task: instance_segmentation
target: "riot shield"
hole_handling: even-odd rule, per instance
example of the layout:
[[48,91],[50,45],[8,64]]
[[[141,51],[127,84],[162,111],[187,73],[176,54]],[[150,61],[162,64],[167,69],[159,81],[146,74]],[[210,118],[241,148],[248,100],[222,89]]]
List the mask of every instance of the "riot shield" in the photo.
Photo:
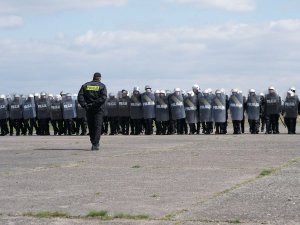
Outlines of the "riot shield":
[[149,92],[144,92],[141,97],[143,106],[143,118],[146,119],[154,119],[155,117],[155,97],[153,93]]
[[226,98],[225,94],[221,93],[222,94],[216,94],[213,99],[212,102],[212,115],[214,122],[221,123],[227,122],[226,121]]
[[130,115],[131,119],[142,119],[143,117],[143,107],[142,103],[141,96],[140,94],[134,94],[131,96],[130,107]]
[[212,114],[212,101],[214,97],[212,94],[206,94],[198,97],[199,107],[199,118],[200,122],[211,122],[213,121]]
[[9,106],[10,112],[9,110],[10,114],[10,119],[22,119],[23,117],[23,113],[21,100],[18,100],[14,99],[10,104],[10,108]]
[[186,96],[184,99],[184,106],[186,117],[186,122],[189,124],[197,123],[198,121],[198,117],[197,100],[197,96],[193,95],[195,96]]
[[155,101],[156,105],[156,121],[161,121],[161,122],[165,121],[169,121],[170,118],[169,117],[170,113],[169,109],[168,100],[167,96],[157,96]]
[[71,119],[76,118],[76,112],[77,114],[76,109],[75,100],[70,97],[67,97],[62,100],[63,118],[66,119]]
[[243,97],[242,93],[232,93],[229,99],[229,107],[231,115],[232,120],[239,120],[239,121],[243,120]]
[[23,107],[23,118],[26,119],[31,119],[36,117],[36,108],[35,103],[33,98],[29,98],[24,102]]
[[3,99],[0,99],[0,120],[4,119],[8,119],[9,117],[8,103],[7,100]]
[[41,99],[43,98],[36,100],[37,110],[37,118],[40,119],[46,119],[50,118],[50,105],[48,100],[46,99]]
[[119,116],[118,107],[118,99],[116,98],[109,98],[106,103],[106,105],[108,113],[108,117],[117,117]]
[[57,100],[52,100],[50,106],[50,116],[51,120],[59,120],[63,119],[62,110],[62,106],[61,101]]
[[127,95],[126,97],[119,98],[118,103],[118,107],[119,107],[118,111],[119,113],[119,117],[129,117],[130,115],[130,99]]
[[252,95],[249,95],[247,100],[246,105],[247,105],[246,110],[248,117],[249,120],[259,120],[260,116],[260,106],[261,102],[260,100],[260,96],[256,95],[250,96]]
[[186,116],[183,101],[183,97],[180,93],[180,95],[176,95],[175,93],[169,96],[169,100],[171,111],[171,116],[173,120],[184,119]]

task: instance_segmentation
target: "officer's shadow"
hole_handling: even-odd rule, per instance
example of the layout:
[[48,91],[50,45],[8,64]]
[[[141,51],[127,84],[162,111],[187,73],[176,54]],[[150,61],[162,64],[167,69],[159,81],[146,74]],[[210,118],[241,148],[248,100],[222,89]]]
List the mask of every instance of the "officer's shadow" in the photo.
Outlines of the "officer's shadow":
[[37,151],[90,151],[90,149],[86,149],[82,148],[83,149],[75,148],[37,148],[32,150]]

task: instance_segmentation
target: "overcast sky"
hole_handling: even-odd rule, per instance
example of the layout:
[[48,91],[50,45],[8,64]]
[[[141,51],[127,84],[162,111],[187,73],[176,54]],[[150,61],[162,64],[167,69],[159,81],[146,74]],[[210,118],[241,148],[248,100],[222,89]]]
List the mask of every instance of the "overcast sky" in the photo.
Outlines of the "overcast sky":
[[265,91],[271,84],[283,94],[291,85],[300,88],[300,7],[299,0],[156,0],[149,1],[137,0],[25,0],[0,0],[0,94],[16,92],[25,94],[44,91],[55,94],[61,91],[76,93],[84,82],[91,80],[94,72],[100,72],[109,92],[115,92],[124,89],[132,90],[133,86],[140,86],[142,90],[147,83],[155,89],[173,89],[177,86],[188,91],[194,83],[198,83],[201,89],[212,88],[224,88],[228,91],[236,87],[246,91],[250,88],[254,88],[258,91]]

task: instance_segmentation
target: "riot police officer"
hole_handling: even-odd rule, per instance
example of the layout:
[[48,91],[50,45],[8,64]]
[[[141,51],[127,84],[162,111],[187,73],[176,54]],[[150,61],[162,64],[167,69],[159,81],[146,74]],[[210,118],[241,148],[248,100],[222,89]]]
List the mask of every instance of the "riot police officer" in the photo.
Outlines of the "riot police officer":
[[142,95],[141,98],[143,106],[143,115],[145,126],[145,135],[152,135],[153,133],[153,121],[155,118],[155,97],[150,86],[148,85],[145,86],[145,91]]
[[266,134],[272,134],[270,133],[277,134],[279,133],[279,118],[281,110],[281,99],[280,97],[273,86],[270,86],[268,90],[268,94],[265,97],[265,104],[264,109],[265,107],[266,127]]
[[122,90],[122,96],[118,99],[118,103],[119,121],[121,128],[121,133],[124,135],[129,135],[130,116],[130,99],[128,95],[128,91],[126,90]]
[[255,89],[250,89],[249,92],[247,100],[245,105],[247,114],[248,116],[248,121],[250,129],[250,133],[253,134],[258,134],[259,132],[259,125],[260,113],[261,105],[260,96],[256,94]]
[[16,136],[19,136],[22,126],[23,113],[22,106],[23,108],[22,100],[19,94],[15,94],[14,97],[14,98],[11,102],[9,106],[10,117],[12,124],[13,128],[15,128],[16,132]]
[[243,112],[244,114],[243,105],[243,96],[241,92],[237,89],[232,89],[230,98],[229,99],[229,107],[231,115],[233,126],[234,134],[241,134],[241,123],[243,119]]
[[176,120],[176,126],[177,134],[183,134],[184,132],[184,127],[186,115],[185,112],[183,100],[183,96],[180,88],[175,88],[174,91],[174,93],[169,97],[169,101],[171,113],[171,117],[175,122]]
[[139,87],[137,86],[133,88],[133,93],[130,100],[130,115],[133,125],[133,131],[134,135],[140,135],[142,132],[143,128],[142,123],[143,125],[143,108],[141,96]]
[[62,106],[61,97],[60,95],[56,95],[52,101],[50,103],[50,117],[52,126],[54,131],[54,135],[62,135],[64,132],[63,121]]
[[288,130],[288,134],[296,134],[296,125],[298,113],[299,100],[298,97],[293,91],[289,90],[287,93],[287,95],[285,100],[283,106],[282,112],[284,116],[284,120]]
[[226,126],[226,114],[227,109],[226,96],[224,91],[217,89],[215,92],[215,94],[212,100],[212,117],[215,123],[215,134],[226,134],[225,126]]
[[9,133],[8,126],[7,121],[8,123],[9,114],[8,103],[5,97],[5,95],[0,95],[0,122],[1,136],[4,136],[8,134]]
[[165,90],[161,90],[158,96],[157,95],[155,99],[156,111],[156,125],[157,129],[156,134],[159,135],[166,135],[168,129],[170,117],[170,113],[168,101],[168,96],[167,98]]
[[265,107],[265,95],[264,93],[260,93],[260,100],[261,104],[260,109],[260,120],[261,128],[261,132],[264,132],[264,130],[266,123],[265,110],[264,105]]
[[107,114],[108,119],[110,128],[110,132],[109,135],[114,135],[118,134],[118,114],[118,100],[113,93],[109,93],[109,97],[106,102]]
[[[196,106],[199,111],[199,99],[202,95],[200,88],[198,84],[194,84],[192,87],[192,91],[193,91],[197,99],[197,106]],[[201,124],[200,118],[198,118],[198,120],[196,130],[197,134],[200,134]]]
[[37,106],[37,115],[39,131],[38,135],[50,135],[49,123],[50,121],[50,103],[45,92],[41,92],[40,97],[36,102]]
[[64,129],[65,127],[64,134],[67,135],[72,135],[74,130],[75,130],[73,119],[75,119],[77,114],[76,109],[75,99],[73,99],[71,94],[69,93],[67,93],[66,97],[62,99],[62,105],[64,124]]
[[197,96],[195,95],[193,91],[189,91],[188,93],[187,91],[187,96],[184,97],[184,106],[186,117],[186,124],[190,125],[189,126],[189,134],[194,135],[192,134],[196,134],[196,124],[198,123],[199,119],[198,115],[199,115],[197,106],[198,102]]
[[36,125],[36,108],[33,94],[29,94],[27,99],[24,101],[23,108],[23,121],[24,125],[23,132],[22,132],[25,136],[27,133],[28,130],[28,135],[32,135],[33,133],[33,129]]
[[204,134],[209,134],[213,133],[213,126],[212,107],[212,101],[214,97],[214,94],[213,94],[211,89],[209,88],[205,90],[204,90],[203,94],[198,98],[199,106],[199,117],[201,124],[202,122],[202,127],[204,131]]

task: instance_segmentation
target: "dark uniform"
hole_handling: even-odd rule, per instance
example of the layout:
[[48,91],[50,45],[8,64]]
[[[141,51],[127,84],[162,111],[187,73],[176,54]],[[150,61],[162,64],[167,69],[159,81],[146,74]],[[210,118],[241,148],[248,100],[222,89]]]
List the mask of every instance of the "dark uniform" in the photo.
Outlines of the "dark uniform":
[[88,82],[83,85],[82,86],[78,94],[78,102],[82,107],[86,109],[87,115],[86,113],[89,132],[90,140],[92,144],[92,150],[99,150],[99,145],[100,139],[103,120],[104,109],[105,105],[104,104],[107,98],[107,93],[106,86],[100,82],[101,74],[96,72],[94,75],[93,81]]
[[279,95],[276,92],[273,86],[269,88],[269,92],[265,97],[265,104],[264,106],[266,122],[266,132],[267,134],[271,134],[273,131],[273,134],[278,134],[279,132],[279,120],[281,109],[281,99]]
[[284,102],[283,106],[282,113],[284,116],[284,121],[288,130],[288,134],[296,134],[296,126],[297,118],[298,114],[299,100],[298,96],[293,93],[295,92],[289,91],[288,90],[287,96]]
[[8,126],[7,121],[8,123],[9,113],[9,108],[7,100],[6,100],[4,95],[1,95],[0,98],[0,124],[1,136],[4,136],[8,134],[9,133]]

